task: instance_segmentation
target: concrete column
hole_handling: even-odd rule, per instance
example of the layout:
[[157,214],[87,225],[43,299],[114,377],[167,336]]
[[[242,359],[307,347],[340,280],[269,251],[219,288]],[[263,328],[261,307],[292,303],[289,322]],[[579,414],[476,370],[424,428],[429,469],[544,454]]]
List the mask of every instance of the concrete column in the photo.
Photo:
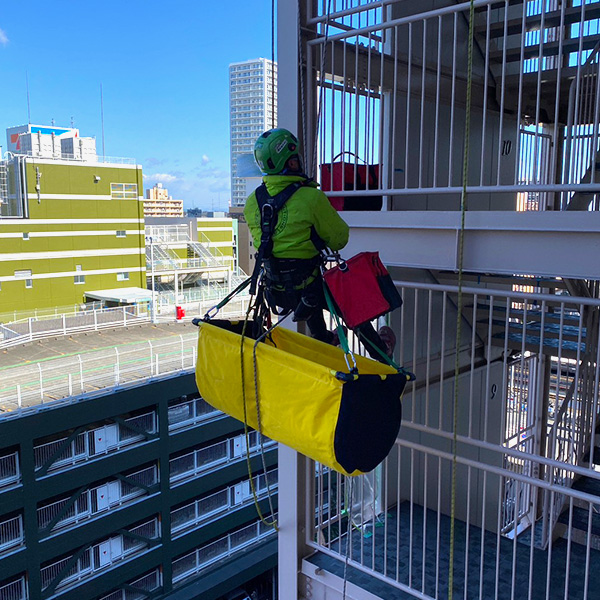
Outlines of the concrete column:
[[[279,524],[278,545],[278,597],[282,600],[295,600],[299,598],[299,575],[302,558],[306,555],[305,546],[306,480],[307,459],[289,448],[280,444],[278,459],[279,482],[278,487]],[[300,104],[298,34],[298,4],[304,9],[305,3],[294,3],[287,0],[278,0],[277,7],[278,14],[277,31],[278,46],[277,50],[278,76],[277,98],[278,106],[278,126],[288,129],[297,134],[303,144]],[[308,157],[312,154],[309,148]]]

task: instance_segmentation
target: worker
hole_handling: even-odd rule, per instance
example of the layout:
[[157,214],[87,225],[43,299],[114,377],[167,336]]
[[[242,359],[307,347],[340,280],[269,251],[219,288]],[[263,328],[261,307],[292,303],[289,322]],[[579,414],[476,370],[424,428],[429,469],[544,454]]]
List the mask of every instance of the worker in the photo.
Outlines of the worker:
[[[256,163],[264,175],[262,185],[248,197],[244,212],[260,260],[261,240],[265,240],[259,206],[264,206],[264,197],[280,197],[283,193],[289,195],[275,217],[271,238],[272,242],[268,257],[263,260],[268,305],[279,307],[287,311],[294,311],[294,320],[299,321],[305,320],[313,337],[327,343],[334,343],[336,336],[327,328],[322,311],[327,308],[323,287],[320,250],[327,247],[334,251],[340,251],[348,242],[349,228],[314,182],[304,174],[300,155],[299,140],[289,131],[281,127],[264,132],[256,141],[254,151]],[[392,356],[395,340],[392,330],[388,328],[387,339],[383,341],[369,322],[356,328],[362,335],[388,355]],[[366,349],[373,358],[382,361],[381,355],[367,344]]]

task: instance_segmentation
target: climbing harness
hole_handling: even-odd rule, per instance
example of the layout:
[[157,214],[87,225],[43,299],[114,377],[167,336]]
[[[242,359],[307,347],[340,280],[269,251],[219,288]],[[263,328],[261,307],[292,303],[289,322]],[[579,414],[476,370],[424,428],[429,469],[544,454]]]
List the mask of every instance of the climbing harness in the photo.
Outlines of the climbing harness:
[[258,278],[264,261],[270,258],[272,254],[273,244],[273,238],[277,225],[279,212],[297,190],[309,184],[311,180],[302,180],[291,184],[275,196],[270,196],[264,183],[259,186],[255,192],[261,218],[261,241],[252,275],[250,279],[250,294],[255,295],[257,287]]

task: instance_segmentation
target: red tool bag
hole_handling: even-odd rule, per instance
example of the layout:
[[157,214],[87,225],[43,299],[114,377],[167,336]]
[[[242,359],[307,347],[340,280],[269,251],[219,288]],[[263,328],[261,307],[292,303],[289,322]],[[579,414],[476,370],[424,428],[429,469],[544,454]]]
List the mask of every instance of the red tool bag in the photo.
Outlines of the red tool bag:
[[[379,165],[358,164],[355,162],[335,161],[346,153],[355,156],[352,152],[344,152],[337,155],[331,163],[320,164],[320,176],[321,188],[323,192],[375,189],[379,188]],[[383,203],[382,196],[355,195],[346,197],[330,197],[329,201],[337,211],[380,211]]]
[[387,270],[380,260],[378,252],[362,252],[330,269],[324,271],[324,280],[347,326],[352,329],[387,313],[401,306],[402,300]]

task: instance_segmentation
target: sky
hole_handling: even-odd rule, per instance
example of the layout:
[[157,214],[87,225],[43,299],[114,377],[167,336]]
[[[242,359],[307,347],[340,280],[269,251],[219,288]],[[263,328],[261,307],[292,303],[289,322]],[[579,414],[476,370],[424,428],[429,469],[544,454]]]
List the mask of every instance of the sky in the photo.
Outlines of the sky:
[[271,0],[172,0],[168,2],[152,0],[51,0],[28,0],[25,4],[1,0],[0,21],[0,145],[6,149],[5,128],[28,123],[27,84],[28,79],[31,123],[42,125],[70,126],[72,120],[82,136],[95,137],[98,151],[102,153],[102,139],[100,89],[103,95],[105,156],[135,158],[143,167],[145,189],[161,181],[174,198],[183,198],[185,208],[199,207],[208,210],[227,210],[230,195],[228,65],[232,62],[271,56]]

